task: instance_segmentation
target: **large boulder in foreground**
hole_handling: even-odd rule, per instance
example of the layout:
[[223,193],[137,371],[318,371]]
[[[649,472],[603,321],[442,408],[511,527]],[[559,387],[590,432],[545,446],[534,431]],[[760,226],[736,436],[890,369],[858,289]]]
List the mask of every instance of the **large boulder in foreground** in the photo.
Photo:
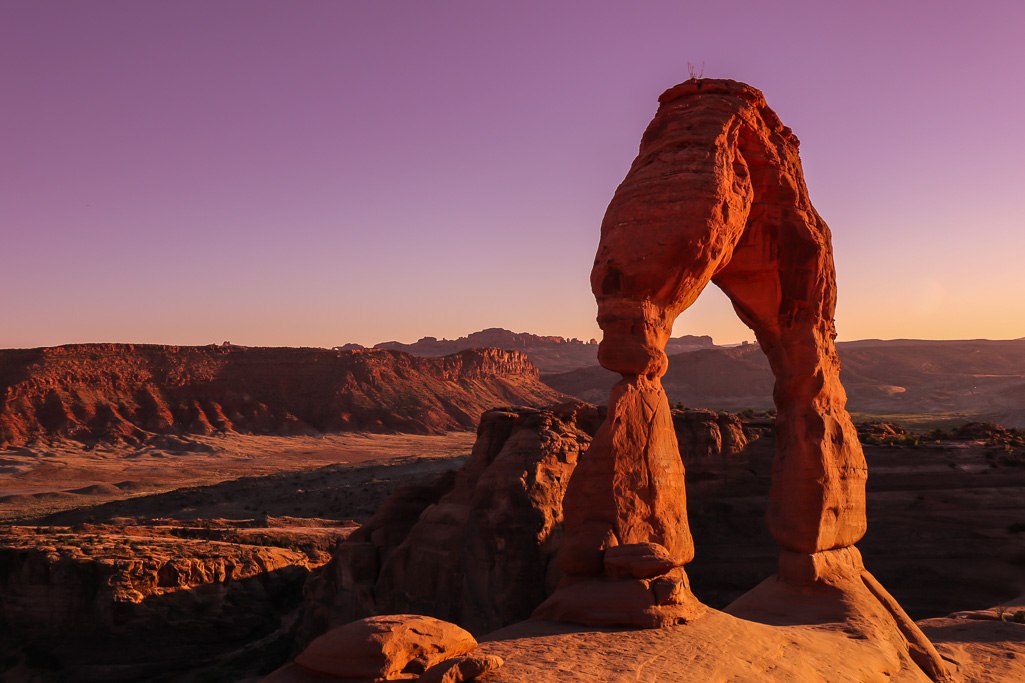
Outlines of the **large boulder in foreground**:
[[[426,616],[401,614],[365,618],[334,629],[312,641],[293,663],[280,669],[265,680],[269,683],[300,683],[307,680],[344,680],[351,681],[416,680],[433,668],[431,679],[444,680],[448,669],[457,668],[447,678],[451,680],[465,680],[456,676],[462,671],[482,673],[501,664],[498,657],[483,658],[462,657],[477,647],[477,643],[471,634],[456,625]],[[433,667],[457,658],[445,667]]]

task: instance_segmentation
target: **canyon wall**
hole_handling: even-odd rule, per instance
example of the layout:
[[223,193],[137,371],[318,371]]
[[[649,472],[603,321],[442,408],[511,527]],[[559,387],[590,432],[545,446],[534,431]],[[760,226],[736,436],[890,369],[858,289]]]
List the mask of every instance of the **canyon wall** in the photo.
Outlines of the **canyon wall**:
[[520,352],[491,349],[471,350],[440,358],[418,358],[401,352],[380,350],[340,351],[301,348],[191,347],[115,344],[90,344],[38,349],[0,350],[0,446],[19,446],[33,439],[58,437],[90,442],[100,440],[138,442],[153,434],[232,432],[281,435],[347,431],[430,433],[471,429],[483,411],[496,405],[543,405],[558,400],[562,395],[539,382],[537,368]]

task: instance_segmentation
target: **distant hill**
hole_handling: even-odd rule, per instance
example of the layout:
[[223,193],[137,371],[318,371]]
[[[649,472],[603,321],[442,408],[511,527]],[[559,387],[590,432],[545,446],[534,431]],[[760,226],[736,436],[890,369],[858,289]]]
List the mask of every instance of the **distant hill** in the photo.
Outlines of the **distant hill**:
[[107,440],[137,442],[155,434],[232,432],[266,434],[293,434],[342,431],[432,433],[473,428],[482,412],[497,405],[546,405],[565,398],[539,381],[537,369],[523,353],[493,349],[471,350],[439,358],[418,358],[402,352],[382,350],[338,351],[305,348],[187,347],[116,344],[87,344],[49,348],[0,350],[0,446],[18,446],[34,438],[61,437],[86,441]]
[[[402,351],[420,357],[433,357],[446,355],[473,348],[494,348],[519,351],[527,355],[542,373],[558,373],[586,367],[597,366],[597,341],[593,339],[585,342],[575,338],[569,339],[557,336],[543,336],[526,333],[516,333],[500,328],[490,328],[453,340],[425,337],[414,343],[408,344],[393,341],[377,344],[372,348]],[[686,335],[671,339],[667,346],[667,352],[676,353],[714,346],[712,337]],[[351,350],[365,348],[357,344],[347,344],[334,349],[339,350]]]
[[[837,344],[842,366],[841,378],[848,395],[848,409],[854,412],[882,414],[907,413],[955,413],[992,420],[1008,426],[1025,427],[1025,340],[990,341],[864,340]],[[765,358],[756,344],[741,347],[705,349],[671,356],[668,371],[662,382],[671,401],[693,406],[722,409],[771,408],[774,379]],[[599,367],[542,376],[543,380],[557,390],[599,404],[607,400],[608,390],[619,376]]]

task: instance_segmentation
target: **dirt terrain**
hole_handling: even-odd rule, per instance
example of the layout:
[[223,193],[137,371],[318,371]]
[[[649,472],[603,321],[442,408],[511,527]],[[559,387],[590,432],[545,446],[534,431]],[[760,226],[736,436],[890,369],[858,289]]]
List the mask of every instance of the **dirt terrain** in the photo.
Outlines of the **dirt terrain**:
[[[22,447],[0,450],[0,521],[35,519],[48,514],[189,487],[205,486],[228,480],[310,470],[323,466],[361,463],[398,458],[444,459],[468,453],[474,441],[473,432],[453,432],[441,435],[340,434],[284,437],[249,435],[223,435],[155,436],[138,445],[98,444],[92,447],[65,440],[32,448]],[[215,506],[209,499],[196,503],[197,516],[247,518],[258,510],[231,505],[232,496],[225,494]],[[140,515],[157,517],[171,515],[162,502]],[[309,502],[310,495],[297,494],[292,488],[292,498]],[[293,514],[292,509],[276,509],[273,514]],[[268,506],[253,502],[261,511]]]

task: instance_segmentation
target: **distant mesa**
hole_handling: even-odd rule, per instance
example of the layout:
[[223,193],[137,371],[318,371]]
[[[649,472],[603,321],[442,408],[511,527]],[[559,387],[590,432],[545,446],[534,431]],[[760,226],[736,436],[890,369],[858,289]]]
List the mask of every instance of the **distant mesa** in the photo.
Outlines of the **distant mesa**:
[[438,358],[418,358],[403,352],[383,350],[349,351],[229,346],[188,347],[120,344],[84,344],[49,348],[0,350],[0,447],[20,446],[34,439],[64,438],[86,442],[105,441],[139,443],[160,435],[232,433],[288,435],[328,432],[397,432],[427,434],[474,428],[481,413],[494,405],[544,405],[564,397],[540,382],[537,368],[521,352],[492,349],[469,350]]
[[[1025,428],[1025,340],[974,340],[952,341],[918,340],[866,340],[836,343],[841,365],[840,377],[848,394],[848,408],[853,412],[871,414],[943,414],[997,422],[1008,427]],[[694,407],[731,410],[772,408],[774,379],[767,359],[756,344],[738,347],[715,347],[669,356],[668,371],[661,381],[670,401]],[[592,403],[602,403],[619,375],[596,366],[545,375],[544,381],[558,391]]]
[[[595,338],[585,341],[574,338],[517,333],[501,328],[490,328],[453,340],[426,336],[411,345],[394,341],[378,343],[372,348],[402,351],[421,357],[443,356],[474,348],[497,348],[510,351],[519,351],[527,355],[543,374],[564,372],[579,368],[598,366],[597,352],[598,342]],[[668,340],[667,349],[671,354],[705,348],[715,348],[712,338],[708,336],[685,335]],[[333,349],[343,351],[364,349],[362,345],[349,343]]]

